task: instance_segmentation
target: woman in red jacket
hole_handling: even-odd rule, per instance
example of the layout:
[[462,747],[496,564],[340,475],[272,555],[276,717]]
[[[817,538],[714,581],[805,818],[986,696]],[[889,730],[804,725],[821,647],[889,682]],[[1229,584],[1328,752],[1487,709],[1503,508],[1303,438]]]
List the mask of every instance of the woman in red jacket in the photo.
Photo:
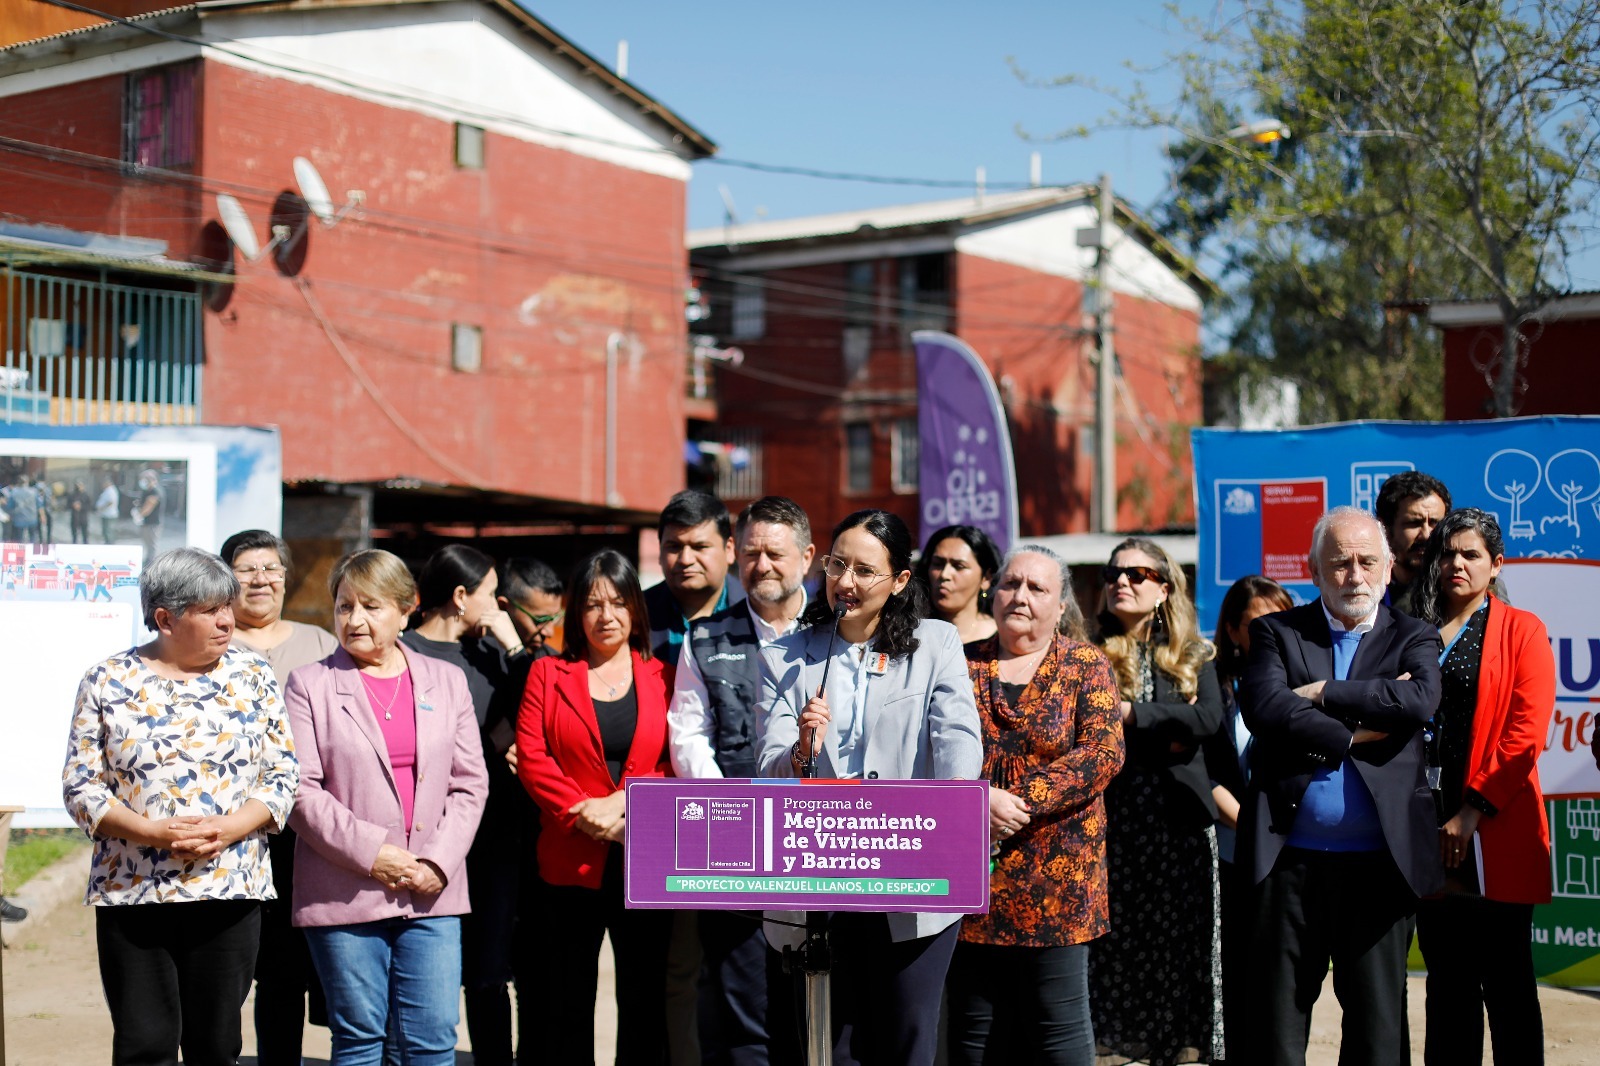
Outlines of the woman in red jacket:
[[1543,1062],[1543,1030],[1529,943],[1533,905],[1551,900],[1550,837],[1536,763],[1543,749],[1555,699],[1555,667],[1545,628],[1535,615],[1512,607],[1490,594],[1503,562],[1503,539],[1495,516],[1472,507],[1447,514],[1429,539],[1417,607],[1421,618],[1439,626],[1443,643],[1441,705],[1427,734],[1430,783],[1439,804],[1441,857],[1448,877],[1445,895],[1418,904],[1418,935],[1427,970],[1425,1062],[1430,1066],[1482,1061],[1482,1011],[1488,1008],[1495,1064]]
[[617,1064],[665,1062],[665,971],[672,912],[624,909],[621,841],[625,832],[623,780],[635,776],[665,776],[668,765],[666,711],[668,696],[659,661],[651,658],[646,607],[635,570],[619,552],[603,549],[581,563],[567,586],[566,654],[539,660],[530,670],[517,727],[518,775],[542,811],[537,860],[547,891],[542,919],[539,1001],[547,1017],[559,1019],[539,1057],[557,1063],[593,1063],[593,1018],[601,937],[609,932],[614,951],[618,1021]]

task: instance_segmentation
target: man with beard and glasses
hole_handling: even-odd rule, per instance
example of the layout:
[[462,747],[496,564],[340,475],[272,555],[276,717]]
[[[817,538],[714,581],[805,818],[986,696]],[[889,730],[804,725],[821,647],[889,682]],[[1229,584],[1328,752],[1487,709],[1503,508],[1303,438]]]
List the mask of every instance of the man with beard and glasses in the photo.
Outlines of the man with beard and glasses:
[[[751,778],[757,776],[756,706],[761,690],[761,648],[798,629],[807,600],[803,582],[815,555],[807,514],[790,499],[770,495],[747,506],[736,523],[737,567],[747,600],[693,622],[680,658],[668,718],[670,734],[669,750],[675,775],[685,778]],[[757,920],[742,914],[706,911],[698,915],[704,956],[699,1007],[700,1038],[705,1062],[743,1065],[768,1063],[767,984],[777,964]]]
[[1436,629],[1381,603],[1393,564],[1384,528],[1374,516],[1343,506],[1321,516],[1313,533],[1308,569],[1321,594],[1317,602],[1259,618],[1250,625],[1250,655],[1239,696],[1243,716],[1252,734],[1250,783],[1238,818],[1241,862],[1257,885],[1257,909],[1248,958],[1253,1001],[1261,1012],[1250,1062],[1302,1065],[1313,1005],[1332,961],[1335,992],[1343,1011],[1340,1063],[1350,1066],[1408,1063],[1406,960],[1418,898],[1436,892],[1444,885],[1435,811],[1427,777],[1423,732],[1440,701],[1440,641]]
[[1421,572],[1426,546],[1434,529],[1451,509],[1451,493],[1440,480],[1420,471],[1403,471],[1384,480],[1374,506],[1374,511],[1385,532],[1393,557],[1393,571],[1385,603],[1404,614],[1415,615],[1412,605],[1414,585]]

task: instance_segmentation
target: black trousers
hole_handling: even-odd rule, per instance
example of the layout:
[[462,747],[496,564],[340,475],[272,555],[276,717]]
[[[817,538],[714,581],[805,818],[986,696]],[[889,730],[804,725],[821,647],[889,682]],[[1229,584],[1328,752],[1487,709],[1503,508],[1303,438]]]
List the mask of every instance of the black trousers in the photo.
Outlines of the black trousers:
[[301,1060],[307,996],[311,996],[313,1020],[325,1025],[326,1009],[302,930],[291,925],[295,833],[288,828],[267,838],[277,898],[262,904],[260,945],[255,970],[256,993],[254,1008],[258,1066],[298,1066]]
[[202,901],[95,908],[100,973],[114,1028],[112,1066],[176,1066],[181,1049],[185,1066],[233,1066],[242,1050],[242,1007],[250,989],[260,937],[260,904],[256,901]]
[[1332,961],[1334,991],[1343,1011],[1339,1066],[1407,1066],[1410,1057],[1406,1002],[1406,957],[1415,921],[1416,899],[1387,852],[1331,853],[1285,848],[1271,873],[1257,886],[1257,911],[1250,948],[1250,999],[1258,1011],[1252,1029],[1254,1052],[1250,1061],[1269,1066],[1304,1066],[1312,1010]]
[[[834,1042],[833,1062],[839,1066],[932,1066],[938,1056],[942,991],[959,933],[959,921],[934,935],[900,942],[891,941],[887,918],[884,914],[836,913],[830,915],[830,939],[834,954],[830,985]],[[769,1021],[773,1033],[772,1062],[785,1064],[803,1061],[805,978],[797,966],[791,978],[793,1011],[772,1010]]]
[[1254,1012],[1250,1003],[1248,984],[1250,943],[1255,916],[1256,889],[1248,869],[1238,863],[1219,861],[1218,868],[1221,912],[1221,959],[1222,969],[1225,1061],[1243,1065],[1249,1062],[1248,1037]]
[[[568,886],[547,885],[543,890],[546,903],[538,984],[542,1010],[550,1023],[542,1036],[538,1060],[561,1064],[588,1064],[594,1062],[593,1023],[599,953],[604,935],[609,933],[614,953],[617,1009],[617,1066],[660,1065],[667,1059],[665,1007],[666,959],[674,911],[624,909],[621,847],[612,846],[599,890]],[[525,1048],[520,1052],[527,1061],[534,1061],[534,1054]]]
[[1095,1045],[1088,998],[1088,944],[1048,947],[997,946],[962,942],[956,945],[949,975],[949,1060],[952,1066],[1008,1066],[1034,1063],[1055,1066],[1094,1066]]
[[512,1010],[506,984],[514,978],[513,957],[520,890],[520,859],[511,843],[517,837],[509,831],[503,835],[480,830],[466,860],[470,913],[462,917],[462,978],[467,1026],[476,1066],[512,1066]]
[[1487,1008],[1495,1066],[1540,1066],[1544,1061],[1543,1027],[1531,952],[1532,905],[1496,902],[1475,897],[1454,896],[1420,901],[1417,914],[1418,941],[1427,967],[1425,1062],[1428,1066],[1452,1066],[1457,1063],[1482,1063],[1484,1033],[1483,1014]]
[[704,1063],[710,1066],[766,1066],[770,1062],[769,997],[776,990],[779,1004],[787,1005],[788,995],[780,989],[773,989],[774,955],[763,932],[760,912],[697,912],[703,962],[700,978],[698,1012],[699,1041]]

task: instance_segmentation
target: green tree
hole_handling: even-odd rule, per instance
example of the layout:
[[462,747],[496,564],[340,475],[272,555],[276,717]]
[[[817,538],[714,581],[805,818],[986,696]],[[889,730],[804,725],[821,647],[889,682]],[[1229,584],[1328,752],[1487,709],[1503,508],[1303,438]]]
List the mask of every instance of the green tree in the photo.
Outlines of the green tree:
[[[1600,156],[1600,0],[1309,0],[1297,4],[1238,0],[1183,23],[1188,47],[1167,58],[1181,74],[1182,91],[1174,107],[1157,103],[1137,80],[1130,88],[1098,87],[1114,100],[1109,113],[1071,136],[1111,127],[1163,128],[1181,136],[1170,152],[1177,175],[1161,220],[1169,234],[1218,263],[1228,290],[1229,355],[1247,377],[1272,375],[1298,382],[1307,415],[1319,418],[1439,416],[1441,367],[1437,341],[1407,308],[1431,298],[1492,298],[1503,320],[1500,348],[1480,364],[1499,416],[1517,413],[1527,356],[1526,328],[1553,296],[1570,288],[1569,261],[1594,203]],[[1294,136],[1268,149],[1227,136],[1247,116],[1269,116],[1289,126]],[[1055,84],[1086,84],[1070,75]]]

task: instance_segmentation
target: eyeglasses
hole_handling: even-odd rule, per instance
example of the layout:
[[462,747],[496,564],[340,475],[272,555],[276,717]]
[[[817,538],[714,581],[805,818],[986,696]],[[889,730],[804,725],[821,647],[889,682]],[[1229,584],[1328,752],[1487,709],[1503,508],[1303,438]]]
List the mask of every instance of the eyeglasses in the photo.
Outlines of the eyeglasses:
[[521,604],[514,601],[508,601],[515,610],[522,614],[537,628],[542,628],[554,622],[561,617],[561,613],[543,614],[536,614]]
[[823,558],[823,570],[830,579],[841,580],[847,572],[853,576],[857,585],[865,590],[891,575],[885,573],[881,573],[863,565],[850,566],[840,559],[830,555]]
[[262,577],[269,583],[277,583],[283,581],[286,575],[286,568],[277,564],[259,564],[255,566],[233,567],[233,572],[240,581],[248,581],[258,575]]
[[1130,585],[1137,586],[1148,580],[1157,583],[1164,583],[1165,579],[1159,571],[1153,568],[1144,566],[1130,566],[1120,567],[1113,565],[1105,565],[1102,569],[1102,574],[1104,581],[1107,585],[1112,585],[1117,583],[1120,577],[1127,576]]

